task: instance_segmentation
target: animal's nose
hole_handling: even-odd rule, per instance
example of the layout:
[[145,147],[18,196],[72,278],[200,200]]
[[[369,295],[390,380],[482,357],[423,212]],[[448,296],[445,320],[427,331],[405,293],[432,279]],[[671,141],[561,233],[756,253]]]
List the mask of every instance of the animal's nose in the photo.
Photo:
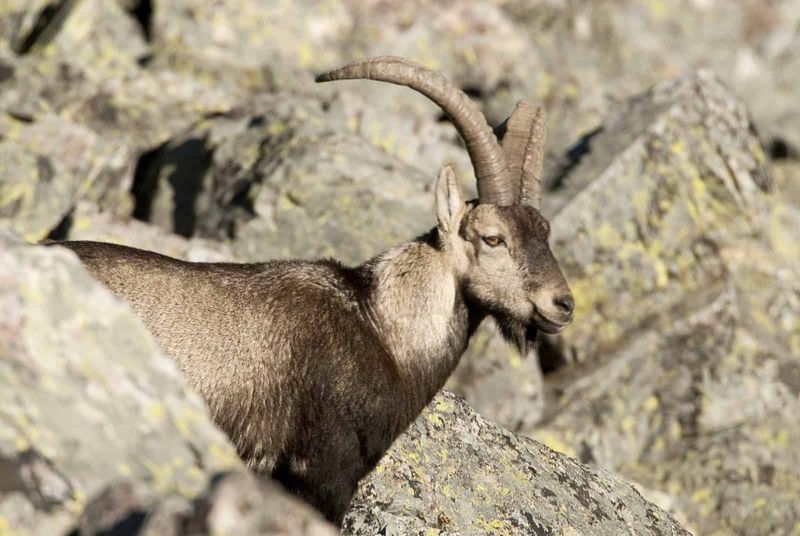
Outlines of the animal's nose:
[[574,308],[574,299],[571,294],[567,294],[554,298],[553,302],[557,309],[561,312],[567,315],[572,315]]

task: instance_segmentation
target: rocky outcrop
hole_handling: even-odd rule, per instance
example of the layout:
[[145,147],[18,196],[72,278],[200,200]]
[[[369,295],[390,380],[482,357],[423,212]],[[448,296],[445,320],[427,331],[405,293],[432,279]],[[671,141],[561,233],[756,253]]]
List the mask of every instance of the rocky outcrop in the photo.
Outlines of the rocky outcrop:
[[232,247],[240,258],[256,260],[290,257],[315,258],[332,255],[347,263],[358,263],[431,227],[430,186],[432,178],[392,158],[369,143],[337,126],[342,119],[323,110],[320,101],[281,94],[254,100],[248,107],[198,125],[155,152],[141,172],[140,188],[149,201],[143,217],[161,227],[183,235],[232,240]]
[[39,116],[36,122],[4,114],[0,119],[0,154],[2,158],[2,180],[0,184],[0,224],[31,240],[39,240],[45,237],[59,225],[79,199],[91,200],[114,213],[124,213],[132,208],[129,191],[133,177],[133,164],[130,149],[123,140],[105,139],[86,126],[74,123],[53,115]]
[[[450,383],[482,416],[634,482],[639,490],[698,533],[781,534],[797,526],[798,362],[800,339],[797,230],[800,222],[798,1],[575,2],[413,2],[300,0],[269,5],[199,0],[14,0],[0,6],[0,227],[31,241],[49,237],[118,241],[193,260],[246,260],[330,256],[355,264],[434,225],[430,187],[440,164],[456,161],[466,187],[474,189],[467,159],[454,131],[435,106],[407,89],[365,81],[315,86],[311,73],[359,56],[399,53],[441,70],[480,101],[493,123],[502,120],[521,96],[544,104],[551,116],[544,211],[553,223],[553,247],[579,299],[576,324],[560,338],[544,340],[538,356],[519,356],[500,339],[491,325],[482,326]],[[20,312],[3,319],[1,366],[14,371],[10,408],[17,412],[28,395],[43,412],[47,386],[24,383],[46,369],[37,356],[74,363],[61,371],[76,417],[43,416],[28,439],[6,434],[3,462],[21,487],[3,495],[1,514],[23,527],[64,527],[77,505],[101,500],[116,485],[100,475],[98,464],[62,467],[62,458],[24,453],[25,443],[66,425],[123,434],[122,423],[149,422],[148,409],[121,396],[121,409],[98,407],[96,388],[75,388],[85,372],[76,355],[110,368],[100,355],[151,356],[123,307],[93,286],[66,254],[5,244],[0,269]],[[445,441],[421,421],[364,488],[350,528],[365,531],[378,525],[457,532],[455,518],[464,532],[496,519],[526,527],[499,496],[493,506],[468,489],[454,489],[466,506],[452,505],[426,476],[453,468],[430,457],[420,468],[408,456]],[[130,466],[143,513],[164,508],[182,531],[214,494],[209,465],[187,499],[172,493],[165,507],[135,459],[152,455],[130,449],[112,454]],[[418,482],[419,495],[442,507],[443,521],[403,494],[404,482]],[[597,522],[566,484],[556,491],[575,509],[574,523]],[[163,452],[201,450],[206,439],[170,438]],[[449,444],[468,468],[486,463],[470,445]],[[619,481],[558,458],[563,465],[626,493]],[[470,411],[456,402],[453,416],[432,408],[426,416],[473,422]],[[544,455],[535,444],[514,437],[514,456]],[[531,514],[536,523],[562,530],[546,508]],[[142,431],[160,441],[174,432],[167,423]],[[45,329],[51,325],[80,333],[68,341]],[[130,373],[147,379],[150,360],[142,358]],[[57,353],[29,341],[40,332]],[[520,496],[548,495],[533,482]],[[170,378],[165,396],[184,397]],[[124,329],[99,328],[118,316]],[[699,66],[710,67],[719,77],[692,73]],[[86,456],[106,460],[94,442]],[[160,398],[158,382],[143,400]],[[104,529],[85,516],[87,531]],[[27,292],[48,281],[48,293]],[[484,434],[480,448],[495,449]],[[69,325],[82,317],[90,328]]]
[[376,469],[361,485],[353,506],[345,521],[343,533],[352,535],[451,534],[593,534],[688,535],[673,518],[644,500],[634,488],[602,470],[594,469],[555,452],[538,442],[512,434],[474,413],[461,399],[445,391],[440,393],[409,429],[393,446]]
[[187,387],[174,362],[161,353],[151,336],[127,305],[113,296],[86,273],[75,256],[62,248],[24,245],[8,237],[0,237],[0,304],[4,313],[0,325],[0,528],[11,533],[46,534],[66,533],[74,526],[83,534],[133,533],[166,535],[235,533],[264,535],[295,534],[322,535],[336,533],[320,516],[277,488],[246,473],[225,435],[212,424],[200,399]]
[[129,477],[141,480],[158,493],[195,496],[204,490],[211,474],[240,466],[234,451],[222,433],[210,424],[201,400],[189,391],[174,362],[162,354],[142,324],[124,303],[114,297],[86,273],[75,256],[65,250],[24,245],[4,239],[0,251],[0,301],[4,313],[0,322],[0,380],[2,384],[0,410],[0,465],[4,482],[0,498],[0,519],[15,529],[37,534],[62,533],[92,497],[115,478]]
[[800,206],[774,194],[761,149],[744,108],[707,72],[661,85],[627,105],[594,136],[583,141],[585,153],[563,177],[560,207],[553,218],[553,246],[567,272],[579,306],[574,326],[565,335],[565,353],[581,363],[567,368],[549,384],[554,395],[544,423],[527,432],[583,460],[605,467],[663,494],[661,504],[670,507],[700,535],[720,530],[743,534],[783,534],[800,519],[796,497],[800,491],[800,476],[796,464],[800,454],[795,416],[800,409],[796,371],[800,365],[800,303],[797,285],[800,253],[792,234],[800,225]]

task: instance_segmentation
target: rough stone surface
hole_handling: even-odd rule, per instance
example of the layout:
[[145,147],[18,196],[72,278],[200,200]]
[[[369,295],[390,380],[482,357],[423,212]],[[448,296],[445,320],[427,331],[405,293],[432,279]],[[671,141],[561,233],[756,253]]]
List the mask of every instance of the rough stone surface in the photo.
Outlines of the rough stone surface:
[[784,0],[768,3],[750,0],[733,1],[711,0],[649,1],[645,2],[604,0],[584,3],[556,2],[529,3],[523,0],[506,0],[500,3],[523,35],[531,36],[541,67],[533,79],[538,96],[548,103],[557,130],[570,133],[562,137],[556,136],[555,143],[568,142],[582,131],[598,126],[601,118],[614,108],[614,103],[664,79],[685,76],[702,67],[713,69],[744,100],[765,135],[782,139],[797,147],[800,142],[799,112],[795,97],[800,85],[800,57],[794,53],[800,43],[800,1]]
[[[800,349],[797,230],[800,226],[800,105],[800,2],[796,0],[565,1],[483,0],[474,1],[303,0],[272,2],[189,0],[9,0],[0,5],[0,234],[10,230],[32,242],[47,236],[120,242],[195,260],[253,260],[331,255],[349,263],[359,262],[434,225],[430,187],[440,164],[455,160],[468,189],[474,188],[466,156],[454,131],[434,105],[409,90],[362,80],[316,87],[310,74],[350,59],[382,53],[403,54],[442,71],[478,100],[494,123],[504,118],[521,96],[544,104],[550,114],[545,212],[553,222],[553,246],[578,296],[578,319],[564,337],[547,341],[539,357],[551,373],[542,378],[534,358],[514,354],[488,324],[480,329],[450,384],[484,415],[624,477],[699,534],[781,534],[798,530],[797,372]],[[4,511],[24,512],[28,498],[3,496]],[[690,75],[698,66],[714,69],[729,89],[708,74]],[[194,502],[176,497],[164,509],[191,508]],[[93,308],[94,290],[79,301]],[[646,87],[677,77],[643,96]]]
[[83,535],[116,534],[171,535],[214,534],[293,535],[325,536],[337,533],[321,516],[271,483],[260,480],[244,470],[224,434],[213,426],[200,399],[188,389],[174,362],[162,354],[149,334],[128,307],[91,279],[71,253],[62,249],[24,245],[6,234],[0,238],[0,299],[4,314],[0,324],[0,475],[0,530],[4,534],[67,534],[72,526]]
[[[59,3],[64,5],[39,38],[33,41],[31,50],[22,56],[0,48],[0,106],[18,116],[35,119],[41,115],[55,113],[68,120],[79,122],[119,142],[125,140],[138,149],[150,149],[208,115],[227,111],[241,94],[229,94],[205,80],[186,76],[166,68],[146,67],[151,50],[135,20],[116,3],[103,0],[76,0]],[[5,19],[0,11],[0,21]]]
[[156,497],[140,484],[127,480],[115,482],[89,503],[77,525],[81,535],[122,534],[140,534],[144,536],[187,536],[201,534],[237,534],[259,536],[332,536],[339,533],[317,513],[298,500],[290,496],[276,484],[260,479],[244,471],[215,476],[204,494],[193,501],[178,497]]
[[578,160],[562,182],[561,207],[553,218],[553,245],[571,283],[578,305],[574,326],[564,333],[566,356],[578,362],[550,380],[551,402],[542,424],[527,431],[557,449],[612,470],[664,495],[660,501],[697,533],[785,534],[798,529],[800,481],[796,416],[800,408],[795,370],[800,366],[800,251],[792,234],[800,225],[800,207],[773,194],[762,151],[743,108],[706,72],[694,77],[663,84],[632,102],[598,134],[585,141],[587,154]]
[[396,160],[357,136],[333,126],[338,121],[325,113],[317,100],[278,95],[257,100],[251,107],[200,124],[156,152],[144,172],[141,186],[151,200],[145,217],[161,227],[186,236],[233,239],[232,246],[239,258],[257,260],[288,257],[315,258],[334,255],[346,263],[362,262],[390,246],[414,237],[433,226],[431,188],[434,178]]
[[344,534],[360,535],[451,534],[628,534],[679,535],[688,534],[668,515],[643,499],[633,487],[601,470],[593,469],[529,439],[512,434],[474,413],[461,399],[444,390],[395,444],[376,469],[361,485],[353,506],[344,523]]
[[605,124],[603,131],[581,142],[586,155],[575,160],[560,183],[559,192],[547,199],[554,208],[552,243],[561,265],[567,272],[578,304],[576,312],[578,320],[570,331],[570,340],[580,361],[582,348],[610,345],[637,326],[681,304],[686,296],[707,288],[707,284],[725,275],[718,250],[749,236],[752,226],[748,216],[759,214],[758,203],[771,185],[763,152],[751,127],[746,111],[709,72],[701,72],[695,76],[662,84],[630,102]]
[[222,433],[211,424],[200,398],[189,391],[174,362],[162,354],[144,327],[127,306],[91,278],[72,254],[59,248],[46,248],[15,243],[5,237],[0,245],[0,377],[0,481],[0,526],[12,531],[39,534],[62,534],[91,498],[114,479],[124,477],[136,479],[158,494],[193,497],[205,489],[210,474],[240,466],[234,450]]
[[56,115],[42,116],[35,123],[3,114],[0,118],[0,173],[0,225],[10,228],[30,241],[44,238],[64,219],[78,199],[91,200],[115,212],[123,213],[132,207],[129,191],[133,177],[131,150],[124,140],[103,138],[86,126],[66,121]]

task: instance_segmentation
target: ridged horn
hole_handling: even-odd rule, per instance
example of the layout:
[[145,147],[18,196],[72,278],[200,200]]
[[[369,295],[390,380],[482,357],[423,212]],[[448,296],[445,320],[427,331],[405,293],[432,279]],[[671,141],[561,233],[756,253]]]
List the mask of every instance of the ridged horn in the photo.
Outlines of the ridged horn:
[[508,170],[512,183],[516,201],[529,204],[536,208],[540,206],[542,190],[541,181],[545,147],[546,129],[546,113],[543,107],[532,104],[524,100],[520,100],[509,118],[496,131],[498,135],[502,137],[502,147],[508,166]]
[[466,94],[451,83],[442,75],[414,62],[395,56],[382,56],[353,62],[317,76],[315,81],[322,82],[349,79],[367,79],[387,82],[408,87],[421,93],[441,107],[448,116],[464,141],[475,171],[480,203],[491,203],[503,206],[515,203],[511,180],[507,170],[504,154],[493,132],[480,109]]

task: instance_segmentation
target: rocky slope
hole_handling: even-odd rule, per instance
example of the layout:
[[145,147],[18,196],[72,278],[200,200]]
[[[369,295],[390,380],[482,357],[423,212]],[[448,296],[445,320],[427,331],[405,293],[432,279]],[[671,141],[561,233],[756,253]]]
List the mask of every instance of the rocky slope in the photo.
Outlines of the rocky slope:
[[[330,255],[355,264],[432,226],[430,187],[436,170],[446,159],[458,163],[468,190],[473,188],[468,162],[453,130],[433,105],[408,90],[363,81],[316,87],[310,74],[352,58],[384,53],[403,54],[442,70],[479,100],[493,122],[501,121],[521,96],[544,103],[551,117],[544,211],[553,223],[553,247],[579,300],[576,322],[561,338],[544,340],[537,359],[510,351],[488,324],[480,329],[450,385],[482,415],[548,446],[623,477],[699,534],[781,534],[798,530],[800,486],[797,413],[800,360],[800,255],[794,235],[800,223],[800,123],[799,4],[796,0],[527,2],[522,0],[415,2],[290,0],[279,2],[184,0],[13,0],[0,7],[0,227],[31,242],[48,237],[116,241],[194,260],[253,260]],[[523,496],[537,525],[558,532],[570,524],[589,532],[599,523],[564,485],[553,491],[576,509],[572,518],[550,517],[543,487],[514,480],[515,508],[495,495],[489,504],[457,477],[455,501],[445,500],[441,486],[425,476],[457,469],[430,455],[444,440],[421,419],[365,486],[348,524],[352,531],[430,529],[453,534],[496,521],[509,531],[524,532]],[[9,289],[24,288],[20,273],[49,274],[43,265],[54,263],[98,308],[108,301],[63,254],[3,243]],[[215,494],[210,465],[188,498],[177,498],[181,528]],[[558,457],[558,466],[621,495],[631,492],[616,480]],[[111,482],[58,467],[72,488],[90,496]],[[152,492],[140,489],[137,476],[121,492],[140,513],[154,508]],[[97,348],[75,336],[75,354],[94,359],[120,344],[115,331]],[[552,457],[541,446],[516,437],[503,456]],[[493,445],[477,439],[447,446],[472,463]],[[452,399],[457,416],[429,410],[456,428],[479,419]],[[52,302],[48,291],[38,322],[58,322],[69,304]],[[37,348],[8,344],[0,364],[13,363],[12,355],[39,357]],[[651,507],[635,498],[626,518],[646,524]],[[76,510],[46,506],[52,514],[34,519],[76,520]],[[5,459],[17,459],[15,428],[9,425]],[[129,350],[157,357],[145,334]],[[506,433],[481,420],[481,433],[496,439]],[[94,396],[70,384],[64,392],[75,398]],[[177,453],[199,439],[173,439]],[[417,497],[404,498],[407,483],[418,482]],[[45,348],[41,359],[69,359]],[[165,392],[182,393],[178,377]],[[141,407],[120,408],[134,420]],[[18,305],[23,291],[7,290]],[[666,517],[648,527],[672,526]],[[172,437],[169,426],[152,437]],[[25,512],[39,507],[33,494]]]

